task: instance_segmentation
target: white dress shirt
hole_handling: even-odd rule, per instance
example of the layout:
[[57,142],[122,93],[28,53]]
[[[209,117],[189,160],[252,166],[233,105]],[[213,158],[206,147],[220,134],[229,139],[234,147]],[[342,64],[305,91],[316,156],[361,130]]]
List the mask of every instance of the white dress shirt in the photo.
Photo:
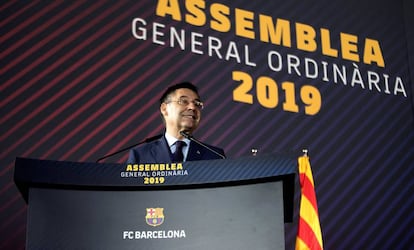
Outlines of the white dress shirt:
[[[175,152],[176,147],[175,143],[178,139],[174,137],[169,135],[170,134],[165,133],[165,137],[170,148],[170,152],[172,153]],[[187,144],[183,147],[183,154],[184,158],[183,161],[186,161],[189,150],[189,146],[191,141],[190,140],[185,138],[185,139],[181,140],[183,141]]]

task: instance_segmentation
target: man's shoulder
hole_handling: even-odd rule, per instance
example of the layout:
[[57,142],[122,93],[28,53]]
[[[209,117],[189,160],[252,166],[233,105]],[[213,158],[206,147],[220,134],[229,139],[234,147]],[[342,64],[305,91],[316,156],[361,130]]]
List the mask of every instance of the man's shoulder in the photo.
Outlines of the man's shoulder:
[[207,144],[206,144],[208,147],[222,154],[224,154],[224,149],[219,147]]
[[168,149],[164,137],[151,141],[147,142],[136,147],[130,150],[128,162],[131,163],[143,163],[141,162],[149,163],[164,162],[168,161],[170,157]]
[[197,143],[193,143],[195,150],[192,150],[192,152],[200,153],[201,159],[219,159],[224,158],[221,156],[225,156],[225,154],[224,149],[223,149],[219,147],[204,143],[203,143],[205,146],[198,145]]
[[139,152],[144,151],[144,152],[148,152],[148,150],[163,146],[164,144],[164,137],[162,137],[155,140],[147,142],[136,147],[135,150]]

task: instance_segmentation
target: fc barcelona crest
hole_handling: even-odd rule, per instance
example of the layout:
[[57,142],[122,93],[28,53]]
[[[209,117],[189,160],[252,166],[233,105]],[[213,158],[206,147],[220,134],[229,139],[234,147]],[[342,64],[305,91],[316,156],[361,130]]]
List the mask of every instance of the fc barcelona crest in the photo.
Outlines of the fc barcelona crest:
[[151,226],[157,226],[161,225],[164,221],[164,216],[163,212],[164,208],[146,208],[146,223]]

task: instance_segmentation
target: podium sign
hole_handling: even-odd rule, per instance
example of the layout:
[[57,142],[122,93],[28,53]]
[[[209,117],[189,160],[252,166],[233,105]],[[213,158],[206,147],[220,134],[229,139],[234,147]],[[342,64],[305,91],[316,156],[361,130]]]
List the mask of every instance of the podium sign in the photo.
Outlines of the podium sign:
[[260,158],[250,157],[233,160],[221,160],[190,162],[182,164],[142,164],[138,165],[82,163],[51,161],[17,158],[15,169],[15,181],[23,196],[28,203],[28,215],[26,249],[284,249],[284,222],[292,221],[294,182],[296,163],[292,158],[286,157],[269,156]]

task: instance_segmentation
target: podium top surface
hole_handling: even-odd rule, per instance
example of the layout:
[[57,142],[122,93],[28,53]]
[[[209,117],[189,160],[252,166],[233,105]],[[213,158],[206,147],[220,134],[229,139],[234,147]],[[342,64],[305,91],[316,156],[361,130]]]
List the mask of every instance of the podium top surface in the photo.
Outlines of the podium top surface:
[[285,206],[293,206],[294,181],[297,166],[296,159],[290,156],[278,155],[268,155],[266,156],[255,156],[232,159],[187,162],[176,164],[167,163],[151,164],[125,164],[58,161],[21,158],[16,158],[14,180],[24,199],[28,201],[28,192],[31,187],[62,189],[97,190],[159,190],[220,187],[279,181],[283,182]]
[[229,183],[250,183],[272,181],[279,180],[296,173],[296,160],[289,156],[271,155],[261,157],[244,157],[236,159],[215,160],[203,161],[194,161],[175,164],[170,163],[148,164],[124,164],[102,163],[75,162],[44,160],[24,158],[16,158],[15,169],[15,181],[17,185],[54,185],[88,187],[128,187],[157,188],[179,186],[182,188],[189,187],[196,185],[225,185]]

